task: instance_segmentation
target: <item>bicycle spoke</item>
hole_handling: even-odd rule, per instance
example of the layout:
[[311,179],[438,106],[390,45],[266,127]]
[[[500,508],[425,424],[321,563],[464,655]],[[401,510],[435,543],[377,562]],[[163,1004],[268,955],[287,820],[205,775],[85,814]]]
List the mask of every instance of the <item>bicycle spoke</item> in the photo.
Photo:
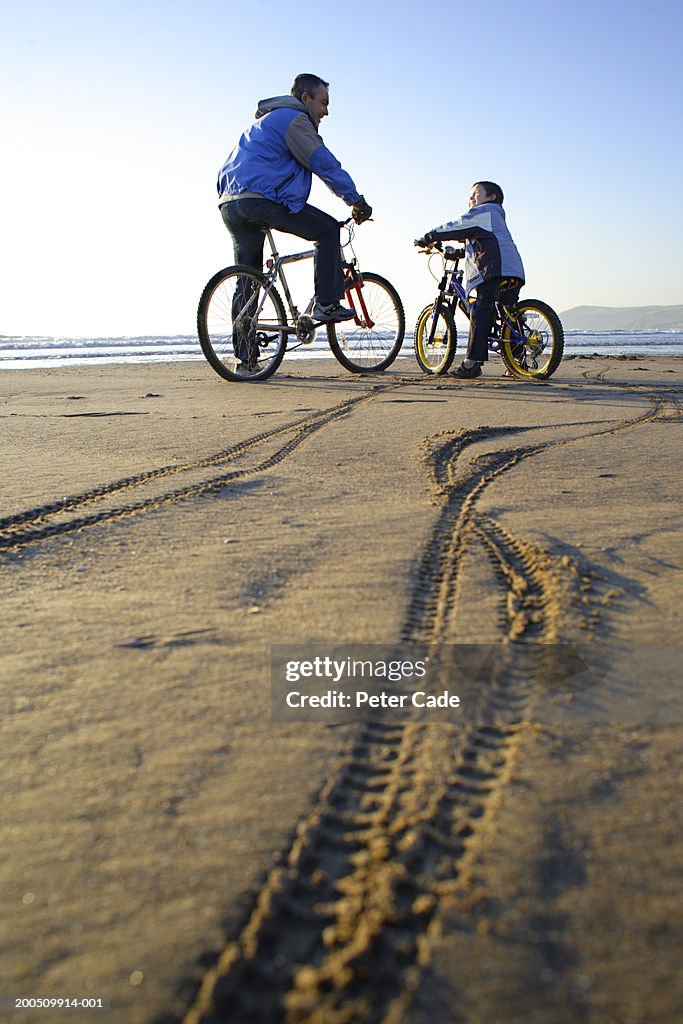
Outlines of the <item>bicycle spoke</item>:
[[443,305],[436,314],[433,304],[422,310],[415,325],[414,338],[414,350],[419,365],[424,372],[430,374],[444,374],[452,363],[457,347],[457,332],[451,313]]
[[561,323],[556,313],[546,304],[538,300],[525,300],[517,304],[514,313],[515,331],[507,322],[503,328],[502,335],[501,354],[507,366],[516,376],[543,379],[550,377],[560,363],[563,354],[564,336]]
[[359,322],[353,321],[328,325],[328,339],[334,355],[345,367],[353,372],[382,370],[391,364],[398,354],[404,338],[405,326],[403,310],[399,296],[390,284],[376,274],[363,274],[362,298],[370,322],[365,322],[363,309],[357,289],[352,288],[349,293],[349,300],[355,311]]
[[264,379],[272,374],[282,360],[287,342],[286,319],[282,303],[275,288],[266,286],[262,276],[248,268],[232,267],[216,275],[205,288],[198,310],[198,331],[203,351],[215,371],[230,380],[247,379]]

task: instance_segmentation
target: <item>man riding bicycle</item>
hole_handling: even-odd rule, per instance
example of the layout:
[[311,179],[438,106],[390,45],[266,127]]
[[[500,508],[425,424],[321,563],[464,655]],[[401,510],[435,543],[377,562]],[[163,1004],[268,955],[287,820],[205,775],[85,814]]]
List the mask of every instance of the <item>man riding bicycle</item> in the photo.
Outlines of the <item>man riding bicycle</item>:
[[328,83],[313,74],[301,74],[296,77],[290,95],[271,98],[259,102],[254,123],[242,136],[220,170],[217,185],[221,215],[232,236],[236,262],[262,271],[265,228],[271,228],[315,242],[315,304],[312,317],[321,322],[338,322],[354,318],[354,312],[342,306],[340,300],[344,293],[340,245],[340,229],[337,220],[307,202],[314,172],[338,196],[351,206],[355,223],[361,223],[371,216],[372,210],[336,158],[325,146],[318,132],[319,123],[328,113],[329,100]]

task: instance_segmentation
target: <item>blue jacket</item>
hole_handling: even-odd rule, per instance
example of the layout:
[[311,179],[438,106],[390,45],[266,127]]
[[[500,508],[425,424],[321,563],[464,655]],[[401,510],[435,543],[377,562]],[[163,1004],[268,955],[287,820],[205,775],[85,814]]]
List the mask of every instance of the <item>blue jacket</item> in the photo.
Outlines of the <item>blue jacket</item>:
[[326,148],[313,122],[301,101],[290,95],[260,101],[256,113],[256,121],[242,136],[220,170],[217,185],[220,200],[244,192],[253,193],[282,204],[295,214],[303,208],[309,198],[313,172],[322,179],[335,194],[351,205],[361,198],[354,183],[331,152]]
[[432,230],[427,235],[433,239],[467,241],[464,274],[464,286],[467,294],[484,281],[496,277],[515,277],[524,282],[525,278],[522,261],[507,226],[504,209],[500,203],[490,202],[474,207],[457,219]]

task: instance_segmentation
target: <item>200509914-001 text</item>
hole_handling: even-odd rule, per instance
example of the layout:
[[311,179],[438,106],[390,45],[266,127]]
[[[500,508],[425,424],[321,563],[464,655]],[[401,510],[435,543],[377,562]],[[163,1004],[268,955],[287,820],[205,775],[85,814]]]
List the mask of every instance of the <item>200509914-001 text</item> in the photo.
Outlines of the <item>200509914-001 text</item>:
[[5,997],[0,996],[0,1011],[7,1012],[22,1010],[53,1010],[57,1009],[92,1010],[111,1010],[110,1000],[97,997]]

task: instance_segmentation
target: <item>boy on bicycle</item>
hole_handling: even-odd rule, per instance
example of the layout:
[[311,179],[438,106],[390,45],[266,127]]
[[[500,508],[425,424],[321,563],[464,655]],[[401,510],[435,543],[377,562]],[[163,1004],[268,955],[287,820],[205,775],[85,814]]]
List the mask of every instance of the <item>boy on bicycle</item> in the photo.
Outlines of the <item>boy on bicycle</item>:
[[426,247],[438,240],[466,241],[466,253],[464,285],[468,297],[476,288],[476,300],[470,308],[470,328],[466,358],[452,375],[460,379],[474,379],[482,374],[481,366],[488,360],[488,341],[495,318],[495,303],[497,298],[506,305],[512,305],[518,300],[520,287],[524,284],[524,271],[521,258],[507,227],[503,205],[503,192],[499,185],[489,181],[479,181],[472,186],[469,201],[469,210],[459,218],[431,230],[415,242],[416,246]]

